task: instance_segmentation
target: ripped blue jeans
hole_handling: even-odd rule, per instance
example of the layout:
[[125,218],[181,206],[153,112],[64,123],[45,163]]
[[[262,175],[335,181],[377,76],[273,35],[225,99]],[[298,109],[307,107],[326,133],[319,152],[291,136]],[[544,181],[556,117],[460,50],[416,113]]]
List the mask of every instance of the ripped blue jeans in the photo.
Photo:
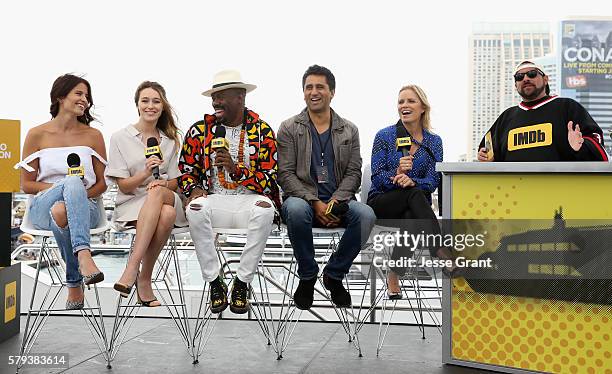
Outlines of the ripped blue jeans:
[[[48,189],[40,192],[34,196],[30,204],[30,210],[29,214],[31,222],[36,229],[52,231],[66,265],[66,286],[71,287],[79,287],[82,282],[82,277],[79,271],[78,264],[77,251],[90,248],[90,229],[97,226],[101,218],[96,200],[87,198],[87,192],[81,179],[77,176],[67,176]],[[51,209],[57,202],[64,202],[66,208],[68,225],[63,228],[59,227],[52,218]]]

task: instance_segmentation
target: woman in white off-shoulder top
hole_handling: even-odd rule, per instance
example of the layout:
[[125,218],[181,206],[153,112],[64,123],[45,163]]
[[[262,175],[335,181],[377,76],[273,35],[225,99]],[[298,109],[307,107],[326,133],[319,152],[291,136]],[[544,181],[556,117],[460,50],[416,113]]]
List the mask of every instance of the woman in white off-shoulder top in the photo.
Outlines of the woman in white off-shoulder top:
[[[82,283],[89,284],[101,282],[104,276],[92,259],[90,247],[90,229],[97,226],[101,218],[96,199],[107,189],[104,177],[106,151],[102,133],[89,125],[94,119],[90,112],[93,102],[89,82],[81,77],[68,74],[56,78],[51,91],[51,120],[30,130],[24,142],[23,161],[18,164],[22,169],[21,176],[21,186],[23,191],[31,195],[29,216],[36,229],[52,230],[66,264],[66,284],[68,291],[67,309],[82,309],[84,302],[84,297]],[[81,175],[68,175],[67,157],[78,160],[83,169]]]

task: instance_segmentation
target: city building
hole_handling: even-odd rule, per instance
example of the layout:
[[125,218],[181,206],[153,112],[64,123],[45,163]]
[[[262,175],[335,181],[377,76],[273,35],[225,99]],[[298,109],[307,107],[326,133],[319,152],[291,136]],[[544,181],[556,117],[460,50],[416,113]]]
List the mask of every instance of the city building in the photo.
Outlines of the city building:
[[553,54],[548,54],[548,55],[534,59],[534,62],[543,68],[544,72],[548,77],[549,86],[551,95],[559,95],[560,93],[559,84],[558,79],[559,75],[558,71],[559,67],[559,59],[557,55]]
[[471,161],[476,159],[478,145],[485,133],[503,110],[518,103],[520,99],[514,87],[512,72],[516,65],[524,60],[538,58],[554,52],[553,37],[549,23],[532,23],[519,22],[515,23],[477,23],[473,25],[473,30],[469,40],[469,52],[468,137],[467,160]]

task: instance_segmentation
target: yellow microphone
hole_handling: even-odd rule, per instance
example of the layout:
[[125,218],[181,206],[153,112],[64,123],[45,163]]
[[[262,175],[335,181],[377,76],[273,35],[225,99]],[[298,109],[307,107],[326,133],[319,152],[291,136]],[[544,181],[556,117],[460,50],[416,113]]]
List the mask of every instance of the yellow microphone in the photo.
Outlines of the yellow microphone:
[[217,149],[224,148],[229,151],[229,144],[225,137],[226,135],[226,130],[224,126],[220,125],[218,125],[215,131],[215,134],[213,139],[211,143],[211,148],[215,150]]
[[396,149],[402,152],[402,156],[405,157],[410,155],[410,150],[412,143],[410,136],[406,136],[406,137],[397,138],[396,143]]
[[489,161],[493,161],[494,157],[494,155],[492,143],[492,137],[491,132],[487,132],[485,136],[485,148],[488,162]]

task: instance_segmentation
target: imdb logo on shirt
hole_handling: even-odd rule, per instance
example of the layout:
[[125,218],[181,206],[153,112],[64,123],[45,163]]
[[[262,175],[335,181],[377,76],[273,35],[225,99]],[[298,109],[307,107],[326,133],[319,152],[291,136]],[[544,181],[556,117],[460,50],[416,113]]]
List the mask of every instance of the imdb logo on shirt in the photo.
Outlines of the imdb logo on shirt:
[[523,149],[547,146],[552,145],[552,123],[545,123],[522,127],[511,130],[508,135],[508,151],[513,151]]

